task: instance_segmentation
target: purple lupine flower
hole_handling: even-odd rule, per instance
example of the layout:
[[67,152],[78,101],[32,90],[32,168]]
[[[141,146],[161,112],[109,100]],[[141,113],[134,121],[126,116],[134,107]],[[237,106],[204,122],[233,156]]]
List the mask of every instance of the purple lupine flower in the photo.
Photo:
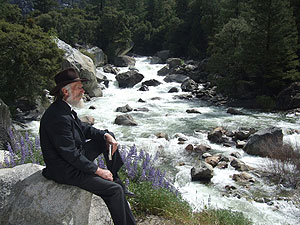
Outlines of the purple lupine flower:
[[21,159],[20,164],[24,164],[25,160],[27,156],[26,149],[25,145],[24,144],[21,148]]
[[133,167],[130,167],[128,170],[128,176],[132,179],[134,179],[135,175],[135,169],[134,171]]
[[14,153],[12,148],[10,144],[8,143],[9,156],[10,160],[9,161],[9,165],[13,167],[16,166],[15,155],[15,153]]
[[148,175],[149,179],[150,180],[156,179],[155,178],[155,168],[154,167],[150,167],[149,170],[149,177]]
[[127,156],[128,157],[130,157],[131,158],[136,156],[137,154],[137,150],[135,145],[133,145],[130,150]]
[[140,176],[141,181],[143,181],[147,180],[146,173],[145,169],[144,168],[142,169],[141,178]]
[[145,155],[144,151],[142,150],[141,150],[138,157],[138,160],[140,160],[144,159]]
[[119,152],[120,152],[120,156],[121,156],[123,163],[125,161],[127,152],[126,151],[123,147]]
[[29,139],[29,135],[27,131],[25,134],[25,140],[26,142],[29,146],[29,148],[33,148],[33,144],[30,138]]
[[125,187],[128,188],[129,186],[129,179],[127,177],[125,180]]
[[131,166],[131,159],[127,157],[126,156],[125,162],[126,163],[124,163],[127,170],[128,172],[130,170]]
[[36,149],[40,149],[41,148],[40,145],[40,141],[39,137],[35,137],[35,147]]

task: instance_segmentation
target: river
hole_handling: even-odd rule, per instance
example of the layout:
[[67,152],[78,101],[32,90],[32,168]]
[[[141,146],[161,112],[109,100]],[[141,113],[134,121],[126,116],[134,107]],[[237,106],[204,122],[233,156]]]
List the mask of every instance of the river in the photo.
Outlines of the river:
[[[245,197],[240,198],[223,196],[225,184],[237,186],[230,176],[238,172],[230,166],[226,169],[214,169],[214,176],[209,184],[202,184],[198,182],[191,182],[190,171],[197,162],[197,156],[187,153],[184,147],[188,144],[209,144],[215,152],[220,152],[228,155],[233,152],[239,152],[242,156],[241,160],[248,165],[258,168],[267,162],[264,158],[251,156],[238,149],[210,143],[207,138],[207,133],[217,126],[222,126],[230,130],[235,130],[242,127],[260,129],[274,126],[281,127],[284,132],[284,141],[290,143],[295,147],[300,146],[300,134],[287,134],[289,129],[299,129],[300,120],[299,116],[276,113],[264,113],[241,109],[246,115],[231,115],[227,113],[225,107],[210,106],[205,102],[198,100],[184,100],[173,97],[183,93],[167,93],[171,87],[181,88],[179,83],[165,83],[162,76],[157,76],[157,71],[165,65],[159,64],[149,64],[150,60],[145,57],[138,57],[136,61],[135,68],[145,76],[144,80],[155,79],[163,83],[156,87],[149,87],[150,91],[137,91],[141,86],[141,82],[132,88],[120,89],[114,75],[109,73],[103,73],[101,68],[96,69],[98,74],[104,74],[110,80],[109,87],[103,91],[103,97],[93,99],[85,104],[84,108],[76,110],[80,116],[90,115],[95,118],[95,128],[108,129],[114,132],[121,145],[131,146],[135,144],[138,150],[142,149],[153,155],[158,154],[158,164],[166,170],[185,200],[189,202],[196,212],[207,206],[230,209],[243,212],[257,224],[299,224],[300,211],[290,201],[282,200],[272,200],[272,204],[256,202]],[[122,113],[116,112],[116,108],[127,104],[133,108],[148,108],[149,112],[133,111],[129,113],[139,125],[130,127],[113,124],[116,117]],[[264,184],[258,177],[257,191],[262,193],[273,198],[279,187]],[[188,140],[184,145],[178,144],[176,134],[184,135]],[[157,138],[155,134],[161,132],[166,133],[170,139]],[[27,124],[32,129],[38,131],[38,121]],[[186,109],[197,109],[202,114],[192,114],[186,113]],[[120,72],[125,72],[129,68],[120,68]],[[141,98],[146,102],[138,102]],[[88,109],[93,105],[96,109]],[[159,99],[151,99],[159,96]],[[180,162],[186,164],[180,166]]]

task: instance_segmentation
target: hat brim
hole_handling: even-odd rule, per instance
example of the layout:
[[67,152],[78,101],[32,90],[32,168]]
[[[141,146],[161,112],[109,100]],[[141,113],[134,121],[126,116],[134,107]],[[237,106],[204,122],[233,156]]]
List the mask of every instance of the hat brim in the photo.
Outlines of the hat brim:
[[90,80],[86,78],[76,78],[76,79],[63,82],[60,83],[52,89],[49,93],[50,95],[55,96],[59,90],[68,84],[80,81],[85,82]]

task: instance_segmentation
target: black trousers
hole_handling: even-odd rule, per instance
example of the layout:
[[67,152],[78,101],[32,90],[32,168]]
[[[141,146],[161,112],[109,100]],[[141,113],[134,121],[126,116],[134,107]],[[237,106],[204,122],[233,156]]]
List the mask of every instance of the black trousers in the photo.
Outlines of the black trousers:
[[89,160],[93,161],[103,152],[108,169],[112,172],[115,182],[104,179],[97,175],[93,175],[85,174],[76,185],[77,186],[94,194],[102,198],[106,204],[110,212],[112,218],[115,225],[136,225],[136,222],[124,194],[124,191],[122,186],[116,182],[119,182],[119,178],[117,173],[123,164],[120,154],[118,150],[115,152],[111,161],[108,160],[108,153],[107,146],[101,142],[95,140],[91,140],[84,144],[83,153]]

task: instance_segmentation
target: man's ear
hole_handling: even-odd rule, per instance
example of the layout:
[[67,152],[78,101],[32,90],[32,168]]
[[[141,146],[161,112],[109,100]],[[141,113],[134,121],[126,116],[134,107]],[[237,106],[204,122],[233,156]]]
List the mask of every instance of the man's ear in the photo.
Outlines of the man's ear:
[[68,90],[66,88],[62,88],[61,90],[63,94],[64,97],[62,98],[65,99],[69,96]]

